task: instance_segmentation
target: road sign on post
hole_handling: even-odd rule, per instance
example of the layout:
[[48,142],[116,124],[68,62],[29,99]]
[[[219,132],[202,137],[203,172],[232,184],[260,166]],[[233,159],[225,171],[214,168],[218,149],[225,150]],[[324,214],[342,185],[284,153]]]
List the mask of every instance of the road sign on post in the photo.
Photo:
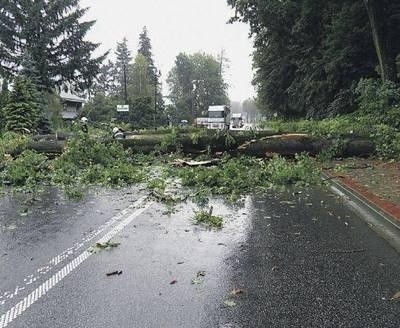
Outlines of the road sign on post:
[[129,105],[117,105],[117,112],[129,112]]

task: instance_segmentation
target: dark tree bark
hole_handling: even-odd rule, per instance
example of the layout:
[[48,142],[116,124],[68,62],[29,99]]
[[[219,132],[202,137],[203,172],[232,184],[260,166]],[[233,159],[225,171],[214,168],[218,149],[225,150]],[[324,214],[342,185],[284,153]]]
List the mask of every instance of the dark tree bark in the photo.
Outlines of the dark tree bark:
[[[205,135],[195,142],[189,135],[181,135],[177,140],[180,145],[183,152],[187,154],[197,154],[206,152],[208,147],[214,153],[226,151],[235,154],[241,154],[265,158],[269,158],[278,155],[292,157],[298,154],[305,152],[311,155],[316,155],[335,144],[335,140],[329,140],[322,138],[318,138],[303,134],[287,134],[267,136],[260,134],[255,138],[250,134],[241,134],[236,136],[236,141],[232,143],[227,144],[224,137],[216,138],[211,138]],[[336,155],[339,157],[362,156],[368,156],[374,154],[375,150],[375,146],[373,142],[369,140],[355,137],[349,137],[342,140],[342,146],[338,151]],[[166,137],[161,135],[133,135],[128,139],[121,139],[117,141],[122,143],[125,148],[129,148],[136,152],[149,153],[160,148],[161,144]],[[42,140],[29,143],[27,148],[39,152],[51,154],[59,154],[64,151],[65,141],[57,141]],[[171,152],[177,149],[171,145],[170,147],[163,148],[160,152]],[[12,155],[17,155],[22,151],[18,151]]]
[[385,4],[382,4],[382,0],[363,0],[367,10],[369,18],[373,40],[375,47],[379,63],[381,77],[383,81],[391,81],[398,82],[396,60],[396,55],[392,49],[391,44],[392,39],[389,27],[389,17],[386,17],[385,8]]

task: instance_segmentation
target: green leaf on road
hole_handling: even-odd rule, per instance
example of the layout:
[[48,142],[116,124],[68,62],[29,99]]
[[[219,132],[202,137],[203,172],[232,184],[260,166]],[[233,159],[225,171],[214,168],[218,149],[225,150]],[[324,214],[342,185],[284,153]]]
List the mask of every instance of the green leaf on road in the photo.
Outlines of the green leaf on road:
[[101,251],[102,250],[108,250],[119,246],[120,244],[121,243],[110,242],[112,241],[108,241],[105,243],[96,243],[94,246],[90,247],[89,252],[93,253],[97,253]]
[[231,300],[225,300],[224,303],[226,306],[231,307],[235,307],[237,305],[235,301]]
[[17,229],[17,226],[14,224],[12,224],[8,226],[7,229],[8,230],[12,230],[10,231]]
[[194,278],[191,280],[191,284],[194,285],[198,285],[203,283],[203,280],[200,278]]

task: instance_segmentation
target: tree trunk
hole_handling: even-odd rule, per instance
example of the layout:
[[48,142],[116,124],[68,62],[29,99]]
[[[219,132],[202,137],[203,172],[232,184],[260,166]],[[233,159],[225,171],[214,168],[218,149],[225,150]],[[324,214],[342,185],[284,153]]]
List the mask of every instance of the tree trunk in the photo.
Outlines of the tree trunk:
[[[179,136],[176,141],[181,146],[181,150],[187,154],[198,154],[210,151],[213,153],[227,151],[227,152],[259,157],[264,158],[268,158],[277,155],[292,157],[298,154],[305,152],[311,155],[316,155],[327,149],[329,150],[333,145],[337,144],[336,140],[329,140],[315,137],[304,134],[287,134],[267,136],[261,134],[257,136],[248,133],[235,135],[235,142],[226,143],[226,139],[223,135],[219,136],[205,135],[195,140],[188,134],[184,134]],[[157,149],[164,153],[175,151],[176,147],[172,144],[165,147],[161,147],[162,142],[165,141],[165,135],[159,134],[151,135],[135,135],[128,139],[121,139],[117,141],[122,143],[125,148],[129,148],[136,152],[149,153]],[[352,136],[340,141],[341,146],[335,155],[339,157],[364,156],[374,155],[375,147],[373,141]],[[66,141],[57,141],[41,140],[29,142],[27,148],[38,152],[52,154],[62,154]],[[18,155],[19,151],[12,155]]]
[[397,82],[398,80],[397,75],[396,56],[391,49],[390,39],[390,32],[388,29],[388,17],[385,17],[385,8],[381,1],[373,0],[363,0],[367,10],[369,18],[373,39],[379,63],[381,77],[383,81],[390,81]]
[[[277,135],[247,142],[237,148],[238,153],[250,156],[263,157],[269,158],[278,155],[291,157],[304,152],[313,155],[320,154],[322,151],[331,149],[337,143],[336,140],[331,140],[313,137],[305,134],[286,134],[282,135]],[[369,156],[375,153],[375,146],[372,141],[355,137],[350,137],[343,140],[340,147],[334,147],[335,153],[335,157],[350,157],[355,156],[362,157]]]

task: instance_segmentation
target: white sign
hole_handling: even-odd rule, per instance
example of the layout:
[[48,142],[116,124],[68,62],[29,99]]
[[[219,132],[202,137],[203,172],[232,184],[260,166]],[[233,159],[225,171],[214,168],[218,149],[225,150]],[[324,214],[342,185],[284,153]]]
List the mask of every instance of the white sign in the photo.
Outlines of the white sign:
[[129,105],[117,105],[117,112],[129,112]]

